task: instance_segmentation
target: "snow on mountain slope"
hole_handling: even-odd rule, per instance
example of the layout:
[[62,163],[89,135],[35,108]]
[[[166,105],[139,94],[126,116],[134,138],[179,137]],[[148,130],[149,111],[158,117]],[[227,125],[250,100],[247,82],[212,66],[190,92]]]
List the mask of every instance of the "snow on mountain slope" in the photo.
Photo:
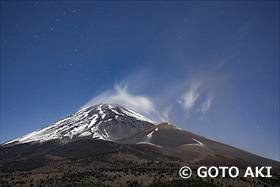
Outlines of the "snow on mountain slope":
[[37,130],[19,138],[10,141],[5,143],[4,145],[10,144],[14,144],[34,142],[43,142],[54,139],[70,139],[84,137],[89,137],[107,140],[116,140],[132,136],[132,135],[141,131],[154,125],[154,122],[135,112],[129,109],[120,106],[115,104],[100,104],[91,106],[84,108],[73,114],[63,119],[44,128]]

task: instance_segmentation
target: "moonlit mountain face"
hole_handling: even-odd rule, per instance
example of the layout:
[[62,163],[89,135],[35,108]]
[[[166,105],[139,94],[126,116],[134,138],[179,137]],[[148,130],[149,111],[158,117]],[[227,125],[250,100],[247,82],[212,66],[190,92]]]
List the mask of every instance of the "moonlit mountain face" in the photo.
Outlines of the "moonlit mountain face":
[[[113,142],[119,144],[134,145],[141,144],[150,145],[159,152],[165,155],[184,159],[188,158],[189,161],[195,162],[203,160],[214,155],[225,155],[234,158],[238,158],[252,163],[276,166],[279,166],[278,162],[260,157],[258,156],[230,146],[209,139],[178,128],[167,123],[162,123],[157,125],[152,121],[133,111],[116,104],[97,104],[99,105],[88,106],[69,116],[59,121],[48,126],[21,137],[5,143],[3,147],[13,147],[17,150],[16,146],[11,145],[21,145],[27,143],[31,146],[39,143],[44,144],[52,143],[59,148],[57,151],[61,149],[59,144],[54,143],[58,141],[63,144],[67,144],[71,147],[73,143],[82,141],[86,142],[95,140],[100,141],[104,140]],[[70,156],[75,153],[72,152],[67,156]],[[96,149],[92,149],[93,153],[95,153]],[[76,154],[80,155],[79,150]]]
[[113,141],[124,138],[129,137],[139,132],[152,126],[154,126],[154,122],[131,110],[120,106],[115,104],[100,104],[98,105],[90,106],[82,109],[75,113],[59,121],[48,126],[16,139],[9,141],[4,144],[14,144],[36,142],[43,142],[56,139],[70,140],[85,137],[90,137],[98,139],[109,140]]
[[[108,186],[133,186],[137,183],[129,183],[140,179],[142,186],[150,186],[157,182],[150,179],[162,178],[166,184],[172,178],[176,185],[181,179],[177,171],[185,164],[193,168],[200,166],[236,166],[243,168],[250,166],[254,167],[258,165],[273,167],[272,176],[280,176],[278,170],[280,163],[276,161],[264,158],[242,150],[178,128],[165,122],[160,124],[156,124],[132,110],[113,104],[100,104],[87,107],[51,125],[6,143],[0,146],[0,186],[12,186],[19,184],[39,186],[49,184],[53,186]],[[245,186],[249,186],[253,183],[250,179],[245,184],[243,179],[237,178],[228,182],[228,186],[240,186],[241,182]],[[217,184],[224,182],[225,178],[217,177],[211,182]],[[209,183],[198,180],[194,172],[193,180],[202,182],[201,186],[210,186]],[[256,184],[264,184],[260,179],[252,178]],[[180,186],[190,186],[184,182]],[[277,185],[278,179],[270,179],[274,181]]]

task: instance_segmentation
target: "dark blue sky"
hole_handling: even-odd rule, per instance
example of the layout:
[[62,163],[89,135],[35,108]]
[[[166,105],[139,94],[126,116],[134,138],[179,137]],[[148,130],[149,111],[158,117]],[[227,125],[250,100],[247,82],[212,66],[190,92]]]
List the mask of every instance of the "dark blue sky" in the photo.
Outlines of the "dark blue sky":
[[87,103],[116,102],[127,106],[158,122],[165,120],[179,127],[196,133],[246,150],[267,157],[279,160],[279,1],[223,2],[104,2],[29,2],[1,1],[1,143],[26,134],[59,120],[76,111]]

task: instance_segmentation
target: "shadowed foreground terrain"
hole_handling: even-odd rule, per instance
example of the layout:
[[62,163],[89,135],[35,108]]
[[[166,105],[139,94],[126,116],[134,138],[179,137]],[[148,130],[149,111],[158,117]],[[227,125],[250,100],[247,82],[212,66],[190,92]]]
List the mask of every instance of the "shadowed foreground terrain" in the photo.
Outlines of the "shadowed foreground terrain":
[[[238,177],[233,179],[228,176],[224,178],[198,178],[195,170],[202,163],[209,166],[224,163],[234,164],[239,167],[242,173],[242,169],[249,165],[255,165],[243,160],[228,156],[214,155],[201,160],[197,163],[190,163],[186,160],[161,154],[161,149],[151,145],[139,144],[119,144],[108,141],[89,139],[81,139],[66,144],[62,144],[58,141],[50,141],[41,144],[37,143],[33,144],[21,144],[10,147],[1,146],[0,179],[0,186],[231,186],[249,186],[253,185],[262,186],[276,186],[280,181],[279,175],[273,173],[273,178],[268,179],[264,178],[248,178]],[[185,165],[190,166],[193,171],[193,175],[188,179],[181,179],[178,173],[179,169]]]

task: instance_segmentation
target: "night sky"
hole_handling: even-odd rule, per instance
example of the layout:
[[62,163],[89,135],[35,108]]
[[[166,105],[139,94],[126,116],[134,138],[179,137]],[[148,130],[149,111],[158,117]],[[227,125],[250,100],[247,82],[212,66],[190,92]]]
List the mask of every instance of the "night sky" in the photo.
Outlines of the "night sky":
[[61,2],[1,1],[1,143],[21,136],[57,121],[87,105],[102,102],[114,102],[129,107],[157,122],[166,121],[184,129],[265,157],[279,160],[279,5],[279,1],[221,2],[121,2],[73,2]]

